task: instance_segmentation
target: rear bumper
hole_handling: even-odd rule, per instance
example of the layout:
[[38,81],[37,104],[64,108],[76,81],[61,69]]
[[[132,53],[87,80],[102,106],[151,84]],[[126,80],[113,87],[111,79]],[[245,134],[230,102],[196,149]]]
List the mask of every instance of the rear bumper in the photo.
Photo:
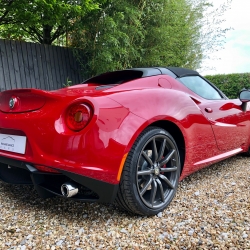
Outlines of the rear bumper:
[[79,200],[87,202],[96,202],[94,201],[109,203],[113,202],[116,196],[118,188],[118,184],[112,184],[102,181],[94,179],[74,173],[62,170],[56,169],[60,172],[59,174],[49,173],[42,172],[37,170],[32,164],[25,162],[0,156],[0,180],[1,180],[7,183],[16,184],[21,184],[34,185],[34,187],[38,193],[42,198],[47,198],[55,196],[59,196],[64,197],[61,193],[61,185],[69,181],[74,183],[78,186],[80,190],[78,194],[69,199]]

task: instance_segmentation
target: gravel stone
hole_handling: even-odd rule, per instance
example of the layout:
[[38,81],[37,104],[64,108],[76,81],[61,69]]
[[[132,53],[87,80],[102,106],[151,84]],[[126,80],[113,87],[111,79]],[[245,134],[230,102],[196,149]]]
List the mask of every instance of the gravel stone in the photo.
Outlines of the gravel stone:
[[239,155],[199,171],[186,178],[180,183],[176,196],[168,207],[156,216],[146,217],[131,215],[120,210],[113,204],[84,203],[60,198],[41,199],[32,187],[20,185],[10,185],[0,181],[0,250],[38,250],[42,249],[49,250],[88,250],[97,249],[122,250],[129,249],[138,250],[143,249],[198,250],[202,249],[215,250],[227,250],[250,249],[250,158]]
[[25,245],[26,241],[26,239],[23,239],[20,243],[20,245]]
[[61,246],[62,245],[64,241],[62,240],[60,240],[57,242],[56,243],[57,246]]
[[222,239],[227,240],[228,238],[228,233],[222,233],[222,235],[221,233]]
[[200,194],[200,192],[198,191],[194,193],[196,195],[194,196],[199,196]]
[[194,230],[192,229],[188,231],[188,235],[191,236],[194,234]]
[[242,238],[248,238],[248,235],[244,233],[242,236]]
[[123,228],[123,229],[120,230],[121,233],[123,233],[127,234],[127,230]]
[[161,213],[160,211],[157,215],[157,217],[161,218],[163,215],[162,211]]

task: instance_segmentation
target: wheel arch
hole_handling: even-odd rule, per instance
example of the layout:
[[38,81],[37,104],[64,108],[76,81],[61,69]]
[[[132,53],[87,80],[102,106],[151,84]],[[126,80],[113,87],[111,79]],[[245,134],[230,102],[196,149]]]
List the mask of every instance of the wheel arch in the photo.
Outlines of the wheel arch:
[[170,133],[171,135],[174,139],[177,145],[179,151],[181,164],[181,173],[182,171],[184,166],[186,150],[185,152],[185,141],[184,136],[180,128],[174,123],[170,121],[166,120],[159,120],[161,121],[157,121],[149,125],[150,126],[155,126],[163,129]]
[[177,145],[179,151],[181,163],[181,172],[179,173],[183,173],[182,172],[184,165],[186,153],[185,146],[185,139],[184,135],[182,131],[178,125],[172,121],[168,120],[155,120],[150,123],[147,123],[140,127],[131,139],[128,145],[127,144],[127,149],[124,151],[128,152],[130,151],[133,145],[138,137],[143,131],[149,127],[158,127],[163,129],[170,133],[171,135],[174,139]]

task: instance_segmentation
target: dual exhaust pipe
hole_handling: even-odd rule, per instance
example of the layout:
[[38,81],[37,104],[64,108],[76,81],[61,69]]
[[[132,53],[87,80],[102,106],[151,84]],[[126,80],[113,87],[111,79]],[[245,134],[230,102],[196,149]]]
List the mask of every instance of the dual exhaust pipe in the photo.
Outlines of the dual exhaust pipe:
[[63,196],[69,198],[75,196],[78,192],[79,191],[77,185],[73,183],[69,182],[65,182],[67,183],[62,184],[61,188],[61,192]]

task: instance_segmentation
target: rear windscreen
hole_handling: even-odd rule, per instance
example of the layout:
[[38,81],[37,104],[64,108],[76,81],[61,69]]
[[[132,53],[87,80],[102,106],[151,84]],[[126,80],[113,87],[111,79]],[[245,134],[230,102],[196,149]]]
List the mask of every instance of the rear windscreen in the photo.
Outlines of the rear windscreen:
[[140,78],[143,76],[143,72],[142,71],[128,70],[124,70],[122,71],[118,71],[105,73],[94,77],[87,80],[82,83],[87,83],[106,84],[121,84],[125,82]]

